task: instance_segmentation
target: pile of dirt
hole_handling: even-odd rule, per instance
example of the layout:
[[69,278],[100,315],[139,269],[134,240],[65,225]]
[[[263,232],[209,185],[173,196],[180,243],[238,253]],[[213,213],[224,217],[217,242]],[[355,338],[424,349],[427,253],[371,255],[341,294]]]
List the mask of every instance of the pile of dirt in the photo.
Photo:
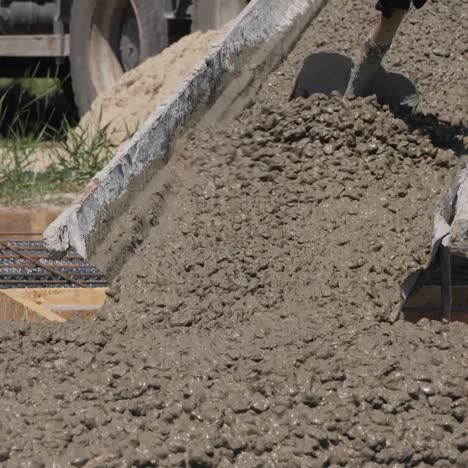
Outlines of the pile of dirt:
[[224,29],[219,31],[197,32],[184,37],[166,49],[158,55],[147,60],[138,67],[123,75],[121,79],[108,91],[97,97],[93,103],[90,111],[80,121],[80,127],[88,129],[101,128],[109,124],[109,134],[114,142],[119,143],[136,130],[157,108],[162,102],[175,93],[194,68],[206,54],[211,46],[221,37]]
[[[374,467],[467,466],[468,327],[458,323],[444,324],[423,320],[418,325],[387,320],[399,306],[399,284],[406,273],[424,263],[428,255],[434,206],[455,169],[461,134],[460,107],[465,90],[461,79],[442,89],[427,75],[439,62],[439,55],[431,55],[432,40],[453,53],[453,60],[443,62],[448,76],[460,78],[459,59],[464,55],[464,43],[453,39],[463,32],[462,0],[452,0],[421,11],[403,29],[404,44],[417,45],[420,59],[413,61],[415,52],[401,44],[389,58],[406,65],[410,75],[424,82],[426,112],[401,120],[370,98],[349,100],[319,96],[287,102],[298,70],[314,46],[351,50],[359,44],[363,19],[362,2],[331,0],[278,71],[270,77],[256,103],[234,122],[195,132],[185,148],[165,167],[173,188],[164,213],[112,285],[109,303],[94,321],[42,326],[3,324],[0,332],[0,459],[6,466],[167,467],[339,466]],[[454,117],[442,120],[437,115],[453,104]],[[121,236],[133,236],[131,225]]]

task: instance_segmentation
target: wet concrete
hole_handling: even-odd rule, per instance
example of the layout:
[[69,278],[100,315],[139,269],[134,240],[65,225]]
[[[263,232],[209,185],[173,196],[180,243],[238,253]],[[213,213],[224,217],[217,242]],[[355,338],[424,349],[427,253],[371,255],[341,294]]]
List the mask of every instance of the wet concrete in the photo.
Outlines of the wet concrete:
[[[301,97],[306,98],[311,95],[320,93],[330,97],[335,91],[343,97],[347,89],[354,63],[350,57],[334,52],[323,52],[311,53],[305,60],[298,77],[290,99]],[[407,113],[413,113],[418,109],[419,99],[415,83],[405,76],[396,72],[388,72],[381,66],[373,81],[366,91],[364,97],[375,96],[380,106],[388,105],[393,112],[401,116]]]
[[99,467],[150,466],[237,467],[392,466],[467,466],[468,326],[424,321],[416,325],[392,320],[400,309],[399,283],[406,274],[426,261],[430,245],[433,207],[457,167],[455,153],[462,149],[465,82],[460,62],[465,51],[466,18],[462,17],[463,1],[450,0],[413,13],[389,58],[419,83],[422,113],[402,121],[371,98],[347,101],[319,96],[287,102],[303,60],[314,49],[356,50],[372,3],[332,1],[265,87],[257,102],[236,121],[196,132],[166,168],[166,179],[172,188],[165,201],[167,207],[143,244],[131,228],[121,235],[135,236],[136,253],[113,283],[110,302],[95,321],[43,327],[3,323],[0,332],[0,462],[9,467],[74,466]]

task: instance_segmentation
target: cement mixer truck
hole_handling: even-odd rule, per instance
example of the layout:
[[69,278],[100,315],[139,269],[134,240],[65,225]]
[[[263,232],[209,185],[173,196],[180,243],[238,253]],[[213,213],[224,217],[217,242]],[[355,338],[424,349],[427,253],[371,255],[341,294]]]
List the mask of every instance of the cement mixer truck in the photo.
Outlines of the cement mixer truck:
[[124,72],[134,68],[147,58],[156,54],[182,36],[192,31],[218,28],[239,14],[250,0],[32,0],[0,0],[0,77],[23,77],[27,69],[34,70],[35,76],[48,76],[58,74],[63,77],[70,76],[73,95],[78,109],[81,114],[87,111],[96,95],[111,87]]

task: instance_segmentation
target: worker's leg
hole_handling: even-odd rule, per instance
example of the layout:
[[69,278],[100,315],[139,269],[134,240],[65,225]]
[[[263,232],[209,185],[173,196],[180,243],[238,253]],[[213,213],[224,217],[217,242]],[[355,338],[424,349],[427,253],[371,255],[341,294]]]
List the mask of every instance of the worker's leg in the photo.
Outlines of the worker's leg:
[[407,10],[401,9],[394,9],[391,17],[387,17],[382,14],[381,18],[371,33],[370,38],[374,43],[380,46],[390,46],[406,14]]

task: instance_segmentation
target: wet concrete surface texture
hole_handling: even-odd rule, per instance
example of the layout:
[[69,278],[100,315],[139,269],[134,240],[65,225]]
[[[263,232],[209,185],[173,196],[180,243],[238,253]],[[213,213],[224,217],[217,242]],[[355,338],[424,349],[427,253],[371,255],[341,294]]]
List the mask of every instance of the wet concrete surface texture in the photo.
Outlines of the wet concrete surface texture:
[[411,12],[386,64],[403,70],[419,84],[421,113],[400,120],[372,98],[345,100],[338,96],[288,100],[305,56],[316,50],[333,50],[350,55],[364,39],[364,26],[374,17],[373,2],[332,0],[282,65],[265,84],[256,102],[234,122],[195,132],[166,168],[172,188],[164,214],[112,284],[111,300],[95,321],[79,321],[56,326],[2,324],[0,331],[0,465],[8,467],[327,467],[468,466],[467,398],[468,394],[468,326],[457,323],[446,325],[425,320],[416,325],[388,319],[400,308],[399,285],[404,275],[425,262],[429,251],[434,206],[456,169],[467,121],[464,107],[467,21],[462,0],[430,2],[426,9]]

